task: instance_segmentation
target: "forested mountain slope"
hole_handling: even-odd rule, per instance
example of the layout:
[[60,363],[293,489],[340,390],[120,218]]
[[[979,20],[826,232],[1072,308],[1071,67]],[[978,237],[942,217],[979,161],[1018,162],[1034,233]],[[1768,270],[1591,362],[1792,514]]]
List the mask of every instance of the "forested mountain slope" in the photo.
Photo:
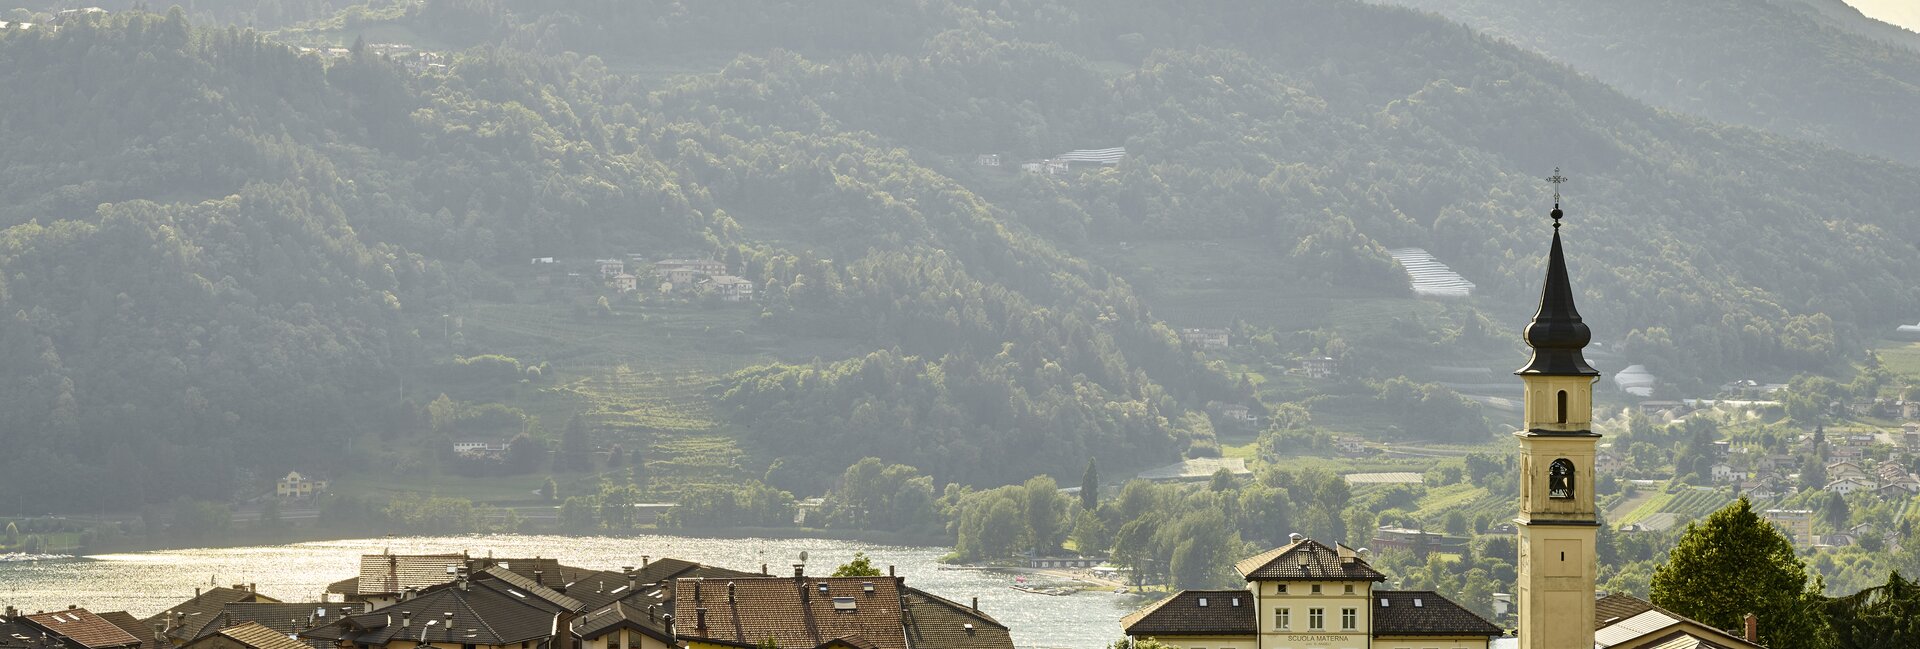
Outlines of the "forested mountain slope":
[[[1920,292],[1901,275],[1920,240],[1920,173],[1846,152],[1656,111],[1572,70],[1426,14],[1343,1],[1247,2],[1205,14],[1155,2],[691,3],[434,0],[383,17],[376,28],[440,43],[506,43],[452,54],[445,69],[413,70],[362,49],[335,61],[301,54],[244,29],[191,28],[182,15],[124,14],[54,30],[0,32],[0,86],[46,89],[0,95],[0,222],[1,381],[5,485],[33,500],[99,506],[116,499],[222,495],[250,474],[318,460],[373,467],[366,450],[340,458],[336,439],[371,432],[418,447],[447,355],[496,351],[451,343],[451,314],[531,299],[511,284],[531,256],[589,259],[634,251],[710,255],[762,287],[740,337],[831,340],[858,353],[745,367],[705,395],[752,456],[745,470],[791,489],[816,489],[862,455],[916,465],[945,482],[1003,484],[1041,473],[1167,461],[1213,434],[1190,416],[1212,403],[1249,401],[1253,388],[1180,343],[1169,324],[1194,325],[1135,290],[1152,272],[1110,270],[1085,252],[1120,241],[1252,242],[1268,251],[1251,260],[1287,280],[1250,296],[1349,295],[1411,303],[1386,247],[1426,246],[1480,283],[1495,322],[1518,322],[1539,280],[1547,172],[1566,167],[1583,311],[1626,355],[1676,376],[1711,376],[1757,368],[1818,368],[1842,361],[1867,331],[1907,317]],[[1010,164],[1075,148],[1123,145],[1130,154],[1120,165],[1050,177],[975,166],[976,154],[999,153]],[[1356,355],[1356,373],[1384,378],[1440,342],[1397,334]],[[530,346],[520,360],[552,363],[553,373],[528,380],[551,400],[572,394],[586,348],[564,358]],[[353,35],[329,23],[277,36],[291,40]],[[1281,345],[1285,354],[1323,351],[1317,333]],[[620,336],[664,339],[667,329],[640,322]],[[1513,354],[1511,338],[1481,336],[1475,344]]]
[[1834,14],[1851,9],[1788,1],[1718,0],[1678,3],[1639,1],[1570,4],[1532,0],[1391,0],[1395,4],[1432,11],[1555,58],[1654,105],[1729,123],[1749,125],[1786,135],[1920,165],[1920,129],[1911,128],[1911,115],[1920,114],[1920,36],[1882,24],[1871,30],[1863,17],[1847,22]]

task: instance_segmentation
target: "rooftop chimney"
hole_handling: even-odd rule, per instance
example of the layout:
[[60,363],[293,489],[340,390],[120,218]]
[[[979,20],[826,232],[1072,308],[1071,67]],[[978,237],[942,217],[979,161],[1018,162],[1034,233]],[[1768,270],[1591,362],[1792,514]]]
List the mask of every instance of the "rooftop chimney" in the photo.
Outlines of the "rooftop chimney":
[[730,581],[727,584],[727,597],[729,603],[733,603],[736,601],[735,594],[735,583]]
[[648,567],[650,564],[650,555],[642,555],[642,568]]
[[1758,633],[1758,619],[1756,615],[1752,613],[1747,613],[1744,617],[1744,638],[1747,642],[1758,644],[1759,640]]
[[544,586],[543,571],[539,570],[534,570],[534,577],[536,584]]
[[804,578],[804,563],[793,564],[794,579],[800,579]]
[[450,611],[443,613],[447,636],[447,640],[450,644],[455,641],[453,623],[454,613]]
[[202,589],[199,587],[195,587],[195,593],[194,600],[196,601],[200,598],[202,594]]
[[1296,532],[1294,533],[1290,533],[1288,537],[1291,544],[1292,543],[1298,543],[1304,538],[1302,534]]
[[696,578],[692,580],[693,584],[694,602],[702,602],[701,579]]
[[769,567],[767,563],[763,563],[761,567],[761,575],[769,575]]
[[891,578],[896,577],[895,566],[890,564],[888,567],[888,576]]
[[971,604],[971,609],[977,612],[979,610],[978,603],[978,596],[973,596]]
[[634,590],[637,586],[637,574],[632,566],[623,566],[622,570],[627,579],[627,586],[629,591]]
[[403,611],[401,614],[401,626],[403,629],[410,628],[410,623],[412,614],[411,611]]
[[703,607],[696,609],[696,629],[704,633],[707,627],[707,609]]

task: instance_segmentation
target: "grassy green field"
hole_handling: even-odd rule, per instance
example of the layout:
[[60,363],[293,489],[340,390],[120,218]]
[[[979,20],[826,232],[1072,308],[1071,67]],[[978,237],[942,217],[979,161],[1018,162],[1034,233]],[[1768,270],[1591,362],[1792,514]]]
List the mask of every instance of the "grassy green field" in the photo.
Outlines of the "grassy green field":
[[1905,341],[1883,340],[1875,348],[1884,366],[1892,373],[1920,378],[1920,341]]

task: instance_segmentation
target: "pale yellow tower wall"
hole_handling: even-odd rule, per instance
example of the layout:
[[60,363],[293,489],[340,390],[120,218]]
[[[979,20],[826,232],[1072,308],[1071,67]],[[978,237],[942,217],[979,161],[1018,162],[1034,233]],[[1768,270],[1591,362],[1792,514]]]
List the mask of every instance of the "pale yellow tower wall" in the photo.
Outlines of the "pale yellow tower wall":
[[[1592,385],[1595,378],[1587,376],[1525,376],[1524,417],[1527,430],[1559,432],[1589,431],[1592,424]],[[1567,393],[1565,421],[1561,421],[1558,394],[1563,391]]]

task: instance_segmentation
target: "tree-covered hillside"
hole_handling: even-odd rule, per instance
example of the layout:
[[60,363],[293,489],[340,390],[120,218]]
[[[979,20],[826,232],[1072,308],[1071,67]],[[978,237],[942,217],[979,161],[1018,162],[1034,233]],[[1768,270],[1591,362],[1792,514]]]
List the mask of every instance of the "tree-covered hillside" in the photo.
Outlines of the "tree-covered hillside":
[[[0,94],[0,271],[0,395],[1,484],[54,510],[185,494],[214,499],[276,470],[321,464],[341,471],[422,472],[421,449],[478,429],[560,439],[563,422],[593,439],[561,447],[562,459],[611,443],[660,445],[664,429],[737,440],[739,453],[671,459],[814,494],[861,456],[915,465],[942,483],[993,485],[1079,470],[1092,455],[1117,471],[1218,450],[1203,411],[1268,397],[1244,369],[1337,352],[1362,384],[1340,400],[1459,401],[1448,392],[1389,380],[1437,358],[1521,358],[1512,336],[1539,284],[1548,197],[1542,176],[1564,166],[1582,310],[1615,354],[1685,383],[1741,372],[1831,369],[1920,301],[1903,273],[1920,237],[1920,173],[1907,166],[1651,109],[1571,69],[1423,13],[1338,0],[1233,3],[1205,13],[1157,2],[694,3],[431,0],[360,8],[272,35],[138,12],[0,34],[0,86],[38,91]],[[627,295],[529,269],[527,259],[625,257],[709,256],[760,289],[747,305],[646,290]],[[1481,297],[1442,309],[1411,298],[1388,248],[1424,246],[1479,284]],[[1124,145],[1125,161],[1053,175],[1022,173],[1016,163],[1073,149]],[[1195,353],[1176,328],[1232,325],[1253,359]],[[369,43],[366,33],[448,49],[431,66]],[[1419,439],[1485,436],[1444,403],[1447,431],[1394,428]],[[1230,323],[1191,312],[1197,294],[1251,305]],[[1200,292],[1172,279],[1212,262],[1232,270]],[[643,389],[674,395],[672,408],[711,408],[711,422],[626,396]],[[1361,317],[1321,321],[1318,305],[1365,299]],[[1155,258],[1154,247],[1186,242],[1221,258]],[[687,349],[717,362],[680,374]]]
[[1915,164],[1920,162],[1920,132],[1910,126],[1911,116],[1920,112],[1920,35],[1867,20],[1834,2],[1783,0],[1708,0],[1680,3],[1638,1],[1570,4],[1530,0],[1394,0],[1394,4],[1432,11],[1554,57],[1631,95],[1661,107]]

